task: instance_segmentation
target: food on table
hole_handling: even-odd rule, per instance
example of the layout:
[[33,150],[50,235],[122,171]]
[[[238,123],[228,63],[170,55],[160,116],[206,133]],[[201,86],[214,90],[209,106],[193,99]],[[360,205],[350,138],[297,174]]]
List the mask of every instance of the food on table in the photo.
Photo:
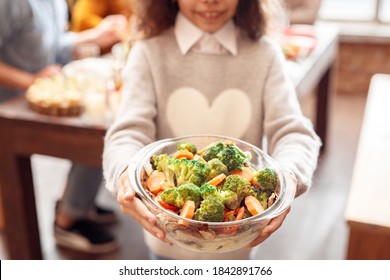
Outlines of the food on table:
[[[27,101],[31,109],[39,113],[52,116],[78,116],[85,110],[87,116],[102,118],[105,116],[106,108],[106,95],[108,87],[112,87],[113,69],[114,62],[112,59],[100,58],[87,58],[70,62],[62,68],[63,75],[59,75],[51,78],[39,78],[27,89],[26,94]],[[109,102],[115,107],[119,94],[110,96]]]
[[75,79],[59,76],[51,78],[39,78],[26,90],[26,98],[30,108],[35,111],[42,114],[54,116],[77,116],[81,114],[82,108],[83,91],[79,82]]

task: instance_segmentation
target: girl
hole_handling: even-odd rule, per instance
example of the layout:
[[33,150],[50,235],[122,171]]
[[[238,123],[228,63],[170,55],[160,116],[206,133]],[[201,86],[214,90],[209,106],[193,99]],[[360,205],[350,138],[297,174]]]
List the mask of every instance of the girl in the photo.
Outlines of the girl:
[[[277,0],[164,0],[134,1],[134,13],[139,19],[139,30],[145,38],[134,45],[123,74],[124,78],[123,100],[117,118],[107,133],[103,158],[104,173],[108,189],[115,193],[123,211],[139,222],[146,231],[145,240],[154,256],[173,259],[245,259],[249,257],[250,250],[244,249],[224,254],[195,253],[176,247],[170,248],[163,232],[155,225],[156,219],[136,196],[127,178],[126,170],[128,161],[141,147],[159,139],[199,133],[219,134],[243,139],[261,148],[263,136],[267,139],[268,152],[283,168],[291,172],[291,181],[296,184],[297,196],[303,193],[309,188],[319,152],[320,142],[308,120],[302,116],[293,86],[284,68],[282,51],[264,35],[269,25],[268,12]],[[288,211],[270,222],[250,246],[257,246],[280,227]]]

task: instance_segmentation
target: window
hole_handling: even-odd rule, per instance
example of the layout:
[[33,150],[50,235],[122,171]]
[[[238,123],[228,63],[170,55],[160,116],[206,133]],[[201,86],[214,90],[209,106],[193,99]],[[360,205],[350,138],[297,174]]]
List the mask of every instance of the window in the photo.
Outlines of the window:
[[390,23],[390,0],[322,0],[321,8],[319,14],[320,18],[327,20],[354,21],[364,21],[383,22]]
[[390,0],[382,0],[381,3],[381,4],[379,11],[379,15],[378,13],[379,20],[385,22],[390,23]]

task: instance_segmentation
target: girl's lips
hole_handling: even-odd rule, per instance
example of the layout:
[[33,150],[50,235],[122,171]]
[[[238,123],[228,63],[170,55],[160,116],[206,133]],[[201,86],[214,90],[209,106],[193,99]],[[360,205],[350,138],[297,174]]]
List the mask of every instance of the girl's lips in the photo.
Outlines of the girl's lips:
[[198,15],[202,17],[202,18],[209,19],[215,19],[220,17],[223,13],[221,12],[198,12]]

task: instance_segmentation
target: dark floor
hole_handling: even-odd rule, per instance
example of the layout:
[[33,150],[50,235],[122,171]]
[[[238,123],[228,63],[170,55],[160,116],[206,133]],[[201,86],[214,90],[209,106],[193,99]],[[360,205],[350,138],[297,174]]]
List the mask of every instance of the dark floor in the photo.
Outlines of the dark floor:
[[[309,192],[295,200],[291,211],[281,228],[265,242],[253,250],[253,258],[258,259],[281,259],[285,260],[294,259],[304,260],[309,259],[336,260],[345,258],[346,252],[348,230],[344,218],[344,210],[354,162],[365,102],[364,97],[334,96],[331,101],[329,134],[327,148],[319,161],[319,165],[314,177],[313,187]],[[120,214],[120,222],[110,228],[122,245],[120,251],[111,254],[99,255],[93,255],[76,253],[55,247],[52,232],[53,212],[55,200],[60,197],[64,186],[65,177],[70,165],[68,161],[60,159],[42,156],[33,156],[33,166],[39,222],[44,259],[147,259],[147,249],[144,244],[141,228],[130,218],[120,213],[116,200],[102,187],[99,196],[99,201],[104,205],[112,207]],[[4,243],[4,234],[0,234],[0,259],[8,259]],[[308,116],[312,114],[310,108],[310,101],[304,107]]]

